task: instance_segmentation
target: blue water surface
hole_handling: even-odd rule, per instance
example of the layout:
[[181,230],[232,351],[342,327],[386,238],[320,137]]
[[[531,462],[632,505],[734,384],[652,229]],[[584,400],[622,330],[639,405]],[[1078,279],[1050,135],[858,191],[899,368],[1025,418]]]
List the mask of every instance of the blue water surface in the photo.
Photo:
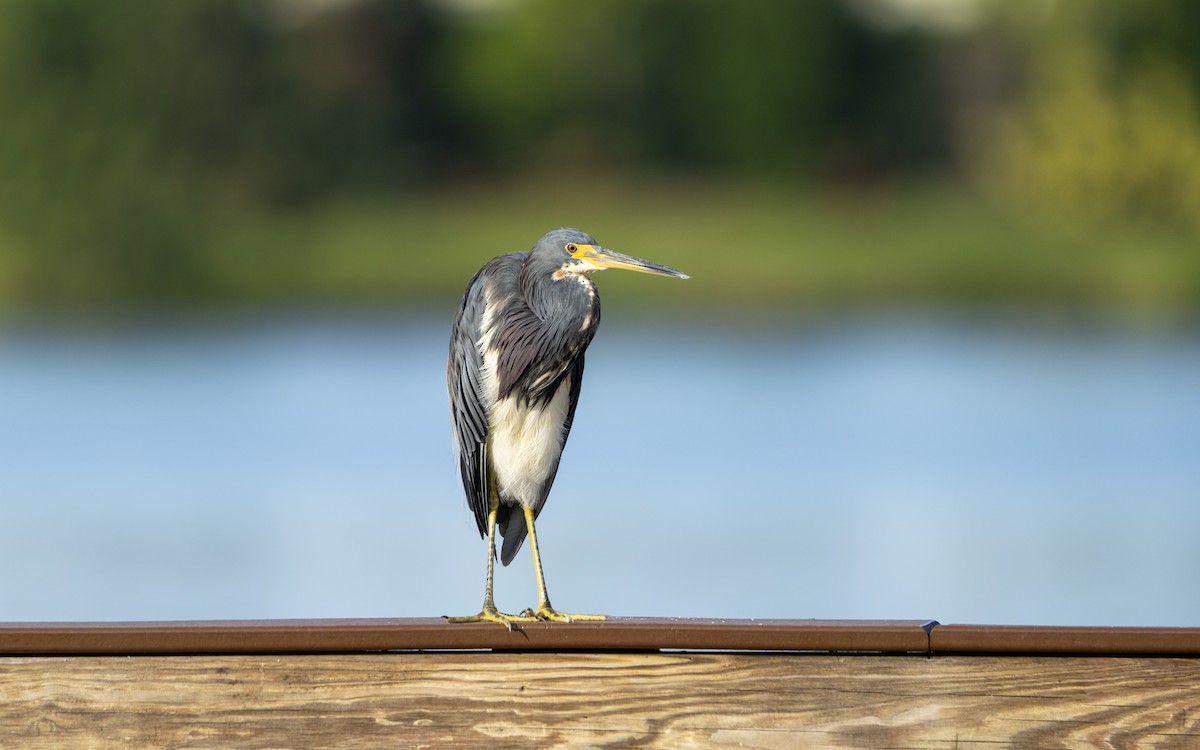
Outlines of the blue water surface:
[[[1200,338],[1194,332],[1146,332],[1115,326],[1048,330],[1022,323],[878,314],[767,328],[682,321],[648,324],[609,314],[591,351],[575,428],[539,530],[551,594],[560,609],[623,615],[764,618],[934,618],[943,622],[1200,626]],[[421,313],[367,315],[306,314],[221,320],[199,317],[90,326],[9,323],[0,338],[0,620],[58,620],[416,616],[473,613],[482,595],[484,552],[455,475],[444,383],[448,319]],[[500,608],[518,611],[536,602],[531,566],[525,551],[496,581]]]

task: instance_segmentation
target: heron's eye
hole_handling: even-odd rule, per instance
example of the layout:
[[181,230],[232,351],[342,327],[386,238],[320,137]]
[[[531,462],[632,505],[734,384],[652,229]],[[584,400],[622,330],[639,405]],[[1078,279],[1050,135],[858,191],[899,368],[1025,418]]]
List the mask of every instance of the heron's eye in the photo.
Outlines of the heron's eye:
[[573,254],[577,252],[578,248],[576,244],[572,243],[568,243],[565,248],[568,253]]

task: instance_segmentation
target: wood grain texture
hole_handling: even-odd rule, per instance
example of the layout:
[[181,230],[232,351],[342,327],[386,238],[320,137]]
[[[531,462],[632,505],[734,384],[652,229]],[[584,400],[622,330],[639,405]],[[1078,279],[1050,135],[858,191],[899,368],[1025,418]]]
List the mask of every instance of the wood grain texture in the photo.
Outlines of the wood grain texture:
[[182,748],[569,747],[942,748],[965,747],[1068,748],[1200,748],[1200,659],[1100,657],[864,656],[760,654],[460,652],[338,655],[305,655],[4,657],[0,662],[0,744],[24,748]]

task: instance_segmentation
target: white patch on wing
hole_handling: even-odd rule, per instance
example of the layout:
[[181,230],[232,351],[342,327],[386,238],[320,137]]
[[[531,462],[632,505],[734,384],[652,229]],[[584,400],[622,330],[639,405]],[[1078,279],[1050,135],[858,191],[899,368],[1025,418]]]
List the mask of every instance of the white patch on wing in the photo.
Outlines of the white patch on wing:
[[535,390],[542,387],[552,379],[557,373],[552,370],[548,370],[535,378],[530,384],[530,389]]
[[595,285],[585,278],[579,277],[583,283],[588,295],[588,308],[581,325],[580,330],[585,331],[593,325],[593,317],[592,312],[595,300],[596,292]]
[[512,396],[498,402],[489,415],[490,441],[490,457],[501,494],[513,497],[526,507],[533,507],[540,499],[542,488],[562,451],[566,436],[563,429],[569,407],[570,376],[564,378],[551,400],[544,409],[531,409]]
[[498,350],[493,347],[492,343],[497,331],[496,320],[499,304],[495,301],[492,287],[486,287],[484,293],[484,309],[480,326],[480,335],[477,343],[482,360],[481,379],[482,395],[485,405],[497,402],[499,387],[499,379],[497,374],[498,364]]

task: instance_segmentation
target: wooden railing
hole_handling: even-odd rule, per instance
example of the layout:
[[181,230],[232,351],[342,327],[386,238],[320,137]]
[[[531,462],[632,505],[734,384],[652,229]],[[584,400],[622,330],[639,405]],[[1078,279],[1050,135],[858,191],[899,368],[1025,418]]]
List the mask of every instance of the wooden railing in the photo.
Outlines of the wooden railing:
[[439,619],[402,619],[0,624],[0,729],[0,747],[42,748],[375,747],[460,746],[512,747],[629,745],[667,747],[1200,747],[1200,628],[1085,628],[942,625],[932,621],[701,620],[616,618],[601,623],[525,624],[510,632],[498,624],[450,625]]

